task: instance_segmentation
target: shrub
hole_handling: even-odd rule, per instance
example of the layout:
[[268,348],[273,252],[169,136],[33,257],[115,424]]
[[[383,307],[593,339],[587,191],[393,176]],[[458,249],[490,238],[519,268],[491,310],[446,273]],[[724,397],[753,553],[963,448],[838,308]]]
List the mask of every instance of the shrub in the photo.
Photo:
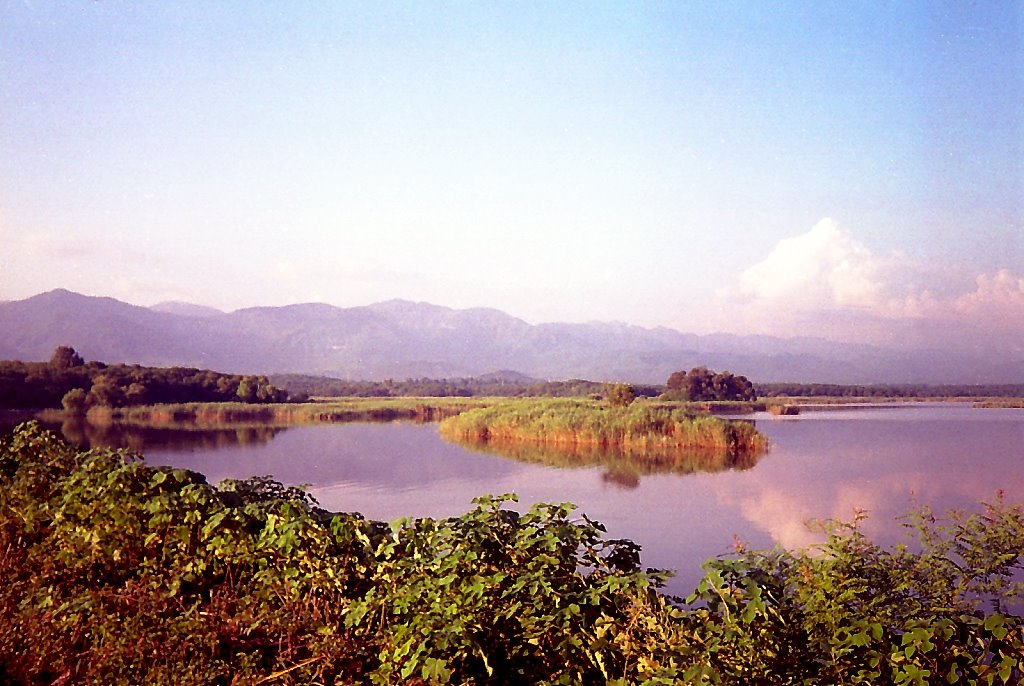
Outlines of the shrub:
[[625,407],[632,403],[637,397],[635,389],[631,386],[627,384],[616,384],[609,387],[607,394],[608,401],[612,406],[619,407]]
[[64,410],[79,415],[84,414],[86,410],[86,401],[87,395],[85,390],[80,388],[75,388],[68,391],[62,398],[62,406]]

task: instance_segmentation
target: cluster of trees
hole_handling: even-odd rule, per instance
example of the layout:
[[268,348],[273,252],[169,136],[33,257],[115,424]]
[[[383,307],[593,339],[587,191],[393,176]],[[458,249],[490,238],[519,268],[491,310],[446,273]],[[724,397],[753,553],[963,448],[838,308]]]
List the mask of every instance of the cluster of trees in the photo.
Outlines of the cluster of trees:
[[271,375],[270,381],[278,386],[286,388],[293,396],[320,397],[466,397],[483,394],[478,391],[489,386],[475,383],[473,379],[432,379],[426,378],[399,380],[388,379],[383,381],[354,381],[328,377],[294,374]]
[[690,401],[755,401],[757,397],[753,384],[744,376],[735,375],[728,371],[714,372],[702,366],[693,368],[689,372],[677,371],[671,374],[666,383],[667,390],[662,396],[666,399]]
[[813,551],[741,550],[706,562],[706,574],[686,602],[660,593],[667,573],[643,568],[637,544],[625,539],[607,539],[600,523],[574,513],[571,504],[539,504],[521,513],[504,505],[515,496],[481,497],[471,512],[447,519],[413,518],[386,524],[320,510],[309,494],[262,477],[210,486],[195,472],[150,466],[114,450],[78,451],[31,425],[0,441],[0,658],[0,682],[16,684],[196,685],[237,683],[614,684],[624,686],[666,684],[1019,684],[1024,676],[1024,623],[1020,615],[1024,509],[997,503],[979,515],[936,520],[928,511],[908,519],[919,533],[915,544],[885,550],[868,539],[855,523],[827,526],[828,540]]
[[118,407],[159,403],[207,402],[229,401],[252,403],[281,402],[288,400],[288,393],[274,386],[264,375],[236,375],[183,367],[160,368],[86,361],[70,346],[59,346],[47,362],[0,361],[0,408],[14,409],[63,408],[77,412],[84,411],[93,406]]

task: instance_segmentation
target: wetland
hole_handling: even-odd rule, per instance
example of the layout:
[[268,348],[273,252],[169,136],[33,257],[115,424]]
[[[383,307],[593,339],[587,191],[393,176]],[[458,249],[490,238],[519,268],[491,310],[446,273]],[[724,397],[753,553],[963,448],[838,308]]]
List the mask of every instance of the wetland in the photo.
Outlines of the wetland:
[[1015,408],[974,409],[967,403],[888,403],[818,411],[805,406],[798,416],[777,416],[765,411],[746,415],[771,445],[765,454],[732,455],[697,451],[669,460],[645,459],[598,445],[559,450],[527,442],[458,443],[445,440],[433,421],[299,423],[250,421],[244,416],[231,423],[163,420],[159,423],[136,421],[51,421],[48,425],[76,445],[124,447],[144,454],[148,464],[182,467],[203,473],[210,483],[265,474],[287,484],[305,485],[327,510],[363,513],[368,518],[388,521],[400,517],[445,517],[466,513],[474,496],[516,492],[524,509],[534,502],[570,502],[608,528],[611,536],[629,538],[641,545],[644,564],[677,571],[669,589],[683,594],[691,590],[704,560],[728,551],[736,538],[758,548],[807,546],[820,539],[806,524],[814,519],[851,519],[860,511],[868,513],[861,527],[875,539],[887,544],[901,539],[903,513],[924,504],[939,512],[952,508],[971,508],[1002,493],[1010,503],[1024,500],[1022,457],[1024,412]]

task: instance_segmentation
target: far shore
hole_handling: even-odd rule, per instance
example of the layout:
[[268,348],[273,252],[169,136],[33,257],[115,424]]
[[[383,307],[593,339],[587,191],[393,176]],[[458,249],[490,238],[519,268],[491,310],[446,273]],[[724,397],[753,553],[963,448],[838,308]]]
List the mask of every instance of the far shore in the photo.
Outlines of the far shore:
[[[307,402],[256,404],[228,402],[183,403],[120,407],[92,407],[84,414],[53,408],[30,410],[2,410],[7,425],[34,419],[52,423],[83,419],[93,424],[119,424],[161,427],[219,427],[253,425],[291,426],[324,423],[404,421],[436,422],[468,410],[518,402],[531,398],[507,397],[472,397],[333,397],[315,398]],[[972,407],[982,409],[1024,409],[1024,398],[926,397],[899,398],[787,396],[778,396],[743,402],[735,401],[706,402],[666,401],[655,398],[639,398],[635,401],[650,407],[704,414],[743,416],[763,412],[782,415],[813,411],[895,407],[938,402],[970,403]]]

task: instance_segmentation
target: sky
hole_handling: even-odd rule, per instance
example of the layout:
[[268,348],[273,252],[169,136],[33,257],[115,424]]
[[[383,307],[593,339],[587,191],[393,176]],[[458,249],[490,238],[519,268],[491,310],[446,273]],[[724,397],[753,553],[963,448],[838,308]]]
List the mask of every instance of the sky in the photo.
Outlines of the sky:
[[16,300],[59,287],[147,306],[172,299],[227,309],[321,301],[347,308],[397,298],[461,308],[494,307],[529,321],[613,321],[693,332],[815,336],[890,345],[973,346],[1020,353],[1024,332],[1024,4],[1017,2],[533,2],[143,3],[0,0],[0,300]]

